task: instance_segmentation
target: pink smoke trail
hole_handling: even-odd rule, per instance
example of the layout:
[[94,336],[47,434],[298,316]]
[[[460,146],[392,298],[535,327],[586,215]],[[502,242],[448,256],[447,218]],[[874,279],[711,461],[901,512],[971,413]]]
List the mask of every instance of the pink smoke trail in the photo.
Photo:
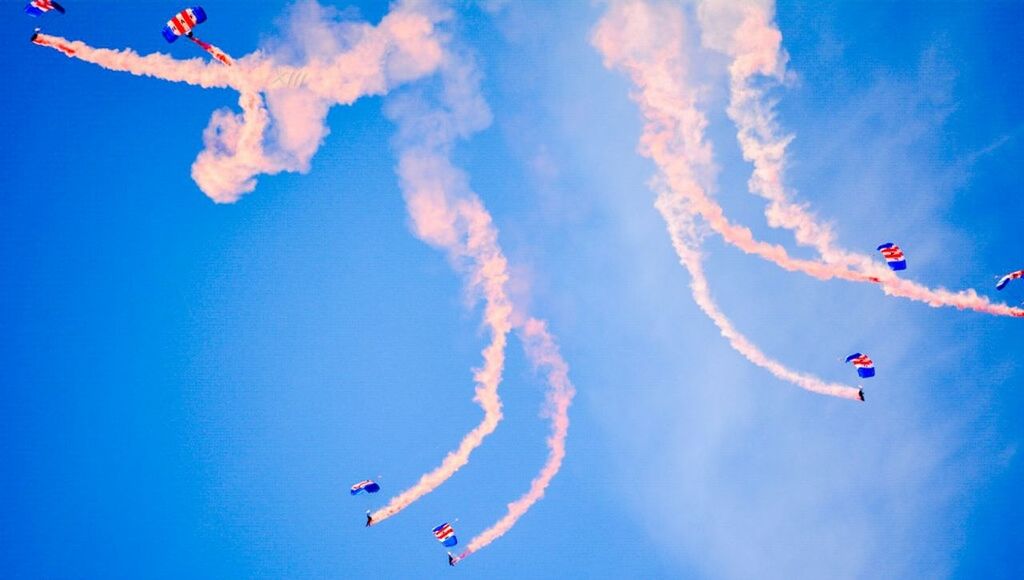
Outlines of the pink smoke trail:
[[542,499],[548,486],[560,469],[566,453],[565,446],[569,426],[568,409],[576,392],[568,376],[568,365],[561,356],[557,345],[547,329],[546,322],[530,318],[524,325],[520,334],[527,356],[536,368],[546,368],[546,377],[549,387],[546,397],[546,406],[542,414],[551,418],[551,433],[547,441],[549,449],[548,458],[538,474],[531,482],[529,490],[516,500],[508,504],[506,514],[494,524],[472,539],[467,548],[456,560],[457,562],[482,549],[508,532],[525,513],[538,501]]
[[415,234],[426,242],[445,251],[454,267],[465,273],[470,291],[483,297],[485,305],[483,319],[491,334],[491,342],[483,351],[484,365],[475,372],[476,394],[474,400],[484,409],[484,417],[443,460],[439,466],[425,474],[412,486],[392,498],[387,505],[370,515],[372,525],[396,514],[438,487],[468,463],[471,454],[496,428],[502,417],[498,388],[501,382],[508,334],[512,327],[512,304],[507,294],[508,264],[501,250],[491,217],[469,185],[466,175],[450,163],[450,151],[455,141],[487,126],[491,120],[489,108],[475,92],[476,74],[474,69],[446,52],[440,67],[445,86],[443,107],[435,108],[416,95],[401,95],[388,102],[387,114],[399,127],[396,145],[399,151],[398,175]]
[[662,192],[655,204],[666,221],[672,242],[681,263],[691,274],[691,293],[698,306],[712,321],[734,349],[755,365],[764,369],[777,378],[818,394],[863,401],[863,392],[860,388],[834,383],[828,383],[812,375],[791,370],[763,353],[758,347],[738,331],[713,300],[708,282],[704,273],[698,239],[689,222],[692,218],[688,209],[678,207],[678,200],[671,192]]
[[[505,290],[509,276],[506,262],[497,243],[497,232],[487,211],[469,185],[465,175],[450,164],[450,153],[455,140],[469,136],[490,124],[490,111],[479,92],[479,79],[472,61],[466,54],[451,52],[441,67],[441,106],[433,106],[423,98],[411,95],[393,98],[388,107],[388,115],[399,125],[400,174],[415,233],[430,244],[446,249],[455,264],[484,264],[471,279],[488,281],[483,293],[488,305],[499,304],[498,321],[489,323],[507,333],[512,312]],[[535,366],[547,369],[548,390],[544,414],[551,417],[552,433],[548,440],[549,452],[547,460],[525,495],[509,504],[507,514],[472,541],[463,557],[486,546],[505,533],[541,498],[562,464],[568,427],[568,408],[575,393],[568,377],[568,368],[543,320],[527,319],[519,332],[527,355]],[[500,410],[496,392],[501,370],[495,358],[493,381],[487,385],[494,390],[494,408],[485,407],[485,419],[439,467],[421,478],[420,482],[393,499],[386,507],[371,515],[371,522],[392,515],[434,488],[468,462],[469,454],[496,425]],[[465,230],[480,241],[475,247],[491,259],[479,260],[477,251],[469,251],[459,243]]]
[[956,293],[943,289],[933,290],[916,283],[902,279],[874,264],[867,272],[854,271],[843,265],[790,257],[784,247],[759,241],[748,228],[730,222],[721,207],[710,197],[704,184],[713,182],[713,164],[711,147],[703,140],[707,119],[697,108],[695,92],[686,84],[683,47],[684,29],[682,13],[677,8],[665,5],[653,6],[640,1],[612,3],[606,16],[596,28],[592,41],[604,57],[605,67],[624,70],[638,89],[631,96],[638,104],[645,119],[645,126],[640,145],[640,152],[654,161],[670,189],[683,200],[690,211],[701,216],[711,229],[736,248],[765,259],[788,271],[799,271],[821,280],[837,279],[880,284],[885,294],[917,300],[934,307],[949,306],[998,315],[1024,317],[1024,309],[995,304],[971,290]]
[[774,0],[702,0],[697,11],[704,45],[732,57],[730,67],[730,102],[727,113],[737,127],[737,136],[744,158],[753,164],[754,170],[748,184],[751,191],[769,201],[765,211],[769,226],[791,230],[798,244],[814,248],[825,263],[857,270],[879,280],[885,293],[926,303],[934,307],[950,306],[998,315],[1024,316],[1021,309],[991,303],[973,290],[954,292],[943,289],[934,289],[900,278],[871,256],[838,248],[834,232],[803,205],[792,200],[793,192],[784,185],[785,151],[793,136],[783,134],[776,120],[776,114],[767,93],[769,85],[757,82],[760,77],[781,82],[785,79],[787,58],[782,46],[782,35],[774,21]]
[[[749,230],[729,223],[720,208],[708,196],[702,183],[714,179],[711,150],[704,140],[705,117],[697,110],[695,97],[683,83],[686,63],[683,54],[684,25],[682,12],[677,7],[663,4],[655,6],[640,1],[614,2],[595,29],[591,42],[603,54],[606,67],[626,70],[639,90],[631,95],[640,106],[646,120],[640,146],[641,153],[653,159],[661,170],[661,177],[655,184],[660,191],[656,205],[666,222],[671,239],[681,263],[691,274],[691,290],[698,305],[715,324],[734,349],[752,363],[797,386],[816,393],[852,399],[860,399],[860,389],[825,382],[812,376],[796,372],[769,358],[735,328],[714,303],[702,267],[694,218],[699,215],[733,243],[754,253],[767,249],[766,254],[786,265],[792,262],[783,249],[756,241]],[[814,272],[826,280],[831,272],[815,264]]]
[[439,174],[453,170],[442,157],[422,158],[412,153],[402,156],[399,169],[409,208],[418,234],[425,240],[446,250],[458,268],[467,269],[471,288],[482,293],[485,302],[484,321],[491,331],[491,343],[483,350],[484,366],[475,371],[476,391],[474,399],[484,410],[484,416],[480,423],[464,436],[456,449],[448,454],[439,466],[425,474],[412,486],[392,498],[387,505],[371,514],[370,524],[374,525],[398,513],[442,484],[468,463],[471,454],[496,428],[502,418],[501,403],[498,393],[504,365],[504,352],[511,325],[512,306],[505,288],[508,278],[508,264],[497,243],[497,234],[486,211],[477,199],[456,200],[447,197],[434,179]]
[[[291,35],[271,53],[257,51],[240,58],[231,66],[196,58],[181,61],[164,54],[139,55],[131,49],[117,50],[94,48],[85,43],[39,33],[32,42],[106,69],[209,88],[232,88],[243,94],[241,116],[226,109],[215,111],[204,135],[205,148],[192,167],[193,178],[204,193],[217,203],[232,203],[255,188],[257,175],[309,171],[311,159],[328,133],[325,120],[331,106],[351,104],[363,96],[382,95],[398,85],[435,73],[441,58],[443,38],[436,26],[450,17],[449,11],[436,7],[431,1],[411,0],[397,3],[377,26],[338,20],[336,12],[309,0],[298,2],[291,10]],[[223,61],[231,59],[210,44],[207,52]],[[242,145],[239,141],[242,135],[258,137]],[[262,93],[258,104],[246,95]]]

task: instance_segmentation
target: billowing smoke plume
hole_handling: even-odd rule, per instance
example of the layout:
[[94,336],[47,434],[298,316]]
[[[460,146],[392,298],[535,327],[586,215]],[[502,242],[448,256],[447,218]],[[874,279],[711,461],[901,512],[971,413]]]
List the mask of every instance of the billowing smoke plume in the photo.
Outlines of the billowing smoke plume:
[[266,51],[258,51],[235,60],[234,67],[201,59],[178,60],[163,54],[140,55],[130,49],[114,50],[93,48],[82,42],[39,34],[36,43],[59,50],[66,55],[113,70],[209,88],[232,88],[240,92],[241,115],[226,109],[215,111],[204,134],[205,148],[192,166],[192,176],[201,190],[217,203],[231,203],[255,188],[257,175],[309,171],[311,159],[328,133],[325,116],[333,105],[349,105],[365,95],[382,95],[398,85],[435,73],[443,51],[437,25],[451,17],[449,12],[426,0],[399,1],[377,26],[343,20],[335,9],[322,7],[313,0],[303,0],[292,7],[284,37],[272,42]]

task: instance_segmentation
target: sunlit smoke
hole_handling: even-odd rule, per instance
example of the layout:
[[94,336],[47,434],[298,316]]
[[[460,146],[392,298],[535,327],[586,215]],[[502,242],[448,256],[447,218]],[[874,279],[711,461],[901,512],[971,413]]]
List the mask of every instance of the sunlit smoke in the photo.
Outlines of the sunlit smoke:
[[[231,203],[256,187],[256,176],[283,172],[307,172],[312,158],[328,133],[325,117],[332,106],[348,105],[365,96],[385,94],[394,87],[433,74],[441,61],[443,39],[436,26],[450,17],[450,12],[426,0],[407,0],[396,4],[377,26],[345,20],[337,10],[304,0],[291,7],[283,37],[268,41],[268,48],[235,59],[233,67],[199,58],[180,60],[158,53],[143,56],[130,49],[118,50],[94,48],[82,42],[39,33],[33,42],[61,51],[66,55],[111,70],[210,88],[231,88],[242,93],[240,116],[227,109],[215,111],[203,138],[206,147],[194,164],[191,172],[201,190],[217,203]],[[244,140],[245,135],[259,139]]]
[[[899,277],[883,266],[866,259],[853,259],[860,269],[851,269],[847,263],[797,259],[790,256],[784,247],[759,241],[748,228],[730,222],[721,207],[708,193],[715,179],[712,147],[705,141],[706,117],[697,107],[697,90],[688,84],[684,43],[685,28],[682,11],[673,5],[632,0],[612,3],[593,35],[592,42],[602,54],[607,67],[621,70],[628,74],[636,87],[631,96],[639,105],[645,121],[639,152],[655,161],[668,187],[691,212],[701,216],[706,224],[733,246],[747,253],[759,256],[789,271],[799,271],[821,280],[838,279],[879,284],[886,294],[910,299],[936,307],[948,306],[998,315],[1024,317],[1024,309],[993,303],[973,290],[955,292],[943,289],[932,289]],[[766,46],[775,57],[737,59],[736,70],[772,73],[781,69],[778,44],[772,35],[753,31],[749,45],[756,47]],[[769,183],[781,172],[781,165],[773,163],[785,146],[774,142],[758,154],[764,168],[755,181]],[[832,237],[827,229],[807,226],[803,235],[828,240]],[[767,191],[785,194],[780,185]],[[743,31],[754,26],[747,24]]]
[[560,469],[566,453],[565,445],[569,425],[568,410],[576,391],[569,380],[567,364],[561,356],[560,352],[544,321],[530,319],[524,325],[519,335],[523,341],[527,356],[535,368],[544,370],[549,388],[546,397],[546,405],[542,414],[551,418],[551,433],[547,440],[549,451],[547,459],[537,476],[532,480],[528,491],[516,500],[508,504],[506,514],[494,524],[472,539],[469,543],[465,552],[459,556],[460,560],[485,547],[509,531],[524,514],[538,501],[542,499],[548,486]]
[[444,459],[440,465],[424,475],[411,487],[392,498],[388,504],[370,515],[374,524],[394,515],[438,487],[468,463],[471,454],[496,428],[502,417],[498,388],[502,378],[507,337],[512,327],[512,304],[507,295],[508,265],[497,240],[497,232],[488,213],[469,186],[466,175],[450,163],[450,151],[456,141],[488,126],[491,118],[486,103],[476,95],[477,74],[471,63],[453,55],[443,58],[441,69],[445,89],[440,104],[435,105],[419,94],[398,95],[388,102],[387,114],[399,127],[395,141],[399,154],[398,174],[410,215],[412,230],[424,241],[445,251],[454,267],[465,274],[470,290],[484,300],[484,322],[491,334],[491,342],[483,351],[484,365],[475,372],[476,394],[474,400],[484,409],[484,417]]
[[[853,399],[859,399],[859,389],[842,385],[828,384],[812,376],[791,370],[764,355],[755,345],[738,332],[713,301],[703,271],[699,249],[699,236],[693,220],[699,215],[734,245],[753,253],[762,252],[779,263],[791,266],[793,261],[780,246],[773,246],[756,241],[748,229],[728,223],[722,210],[708,195],[705,184],[713,182],[715,170],[710,147],[704,140],[706,117],[697,109],[695,95],[685,83],[686,63],[683,48],[685,25],[679,7],[666,4],[654,5],[639,1],[613,3],[595,29],[592,42],[603,55],[606,66],[627,71],[638,90],[631,95],[640,106],[645,122],[640,147],[641,153],[653,159],[662,173],[654,184],[660,191],[656,205],[666,222],[671,239],[681,263],[692,275],[691,287],[696,303],[716,325],[735,350],[754,364],[767,370],[777,377],[812,392]],[[824,280],[831,276],[827,265],[815,263],[812,271]]]

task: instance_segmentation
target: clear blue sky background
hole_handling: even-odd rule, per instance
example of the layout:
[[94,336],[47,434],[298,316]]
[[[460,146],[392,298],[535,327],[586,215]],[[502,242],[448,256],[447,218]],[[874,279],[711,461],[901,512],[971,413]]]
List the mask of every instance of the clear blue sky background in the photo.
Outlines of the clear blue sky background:
[[[547,424],[537,416],[543,388],[513,343],[503,390],[507,419],[454,479],[392,520],[367,531],[362,514],[433,466],[479,418],[469,374],[486,339],[444,257],[410,235],[380,98],[331,111],[331,132],[308,174],[269,177],[237,204],[218,207],[200,193],[188,175],[212,109],[235,105],[236,95],[104,71],[26,42],[36,21],[20,14],[22,2],[4,2],[0,29],[6,78],[0,131],[6,141],[0,207],[0,489],[0,571],[14,577],[368,577],[374,578],[847,577],[1021,578],[1024,384],[1024,323],[888,299],[870,286],[818,282],[779,270],[708,239],[709,274],[723,308],[768,354],[834,381],[852,378],[837,358],[858,349],[872,354],[879,368],[864,406],[812,395],[775,380],[735,355],[694,305],[646,185],[655,168],[634,153],[641,126],[624,77],[604,70],[587,37],[602,8],[585,2],[511,4],[495,15],[460,3],[460,35],[478,54],[495,123],[456,153],[495,219],[517,274],[531,281],[531,312],[550,320],[579,389],[565,466],[545,497],[506,537],[452,571],[429,528],[450,519],[464,541],[499,517],[544,461]],[[869,251],[880,241],[895,240],[908,252],[911,277],[934,286],[976,287],[993,297],[995,276],[1024,266],[1020,159],[1024,150],[1022,3],[821,3],[781,2],[777,16],[798,82],[780,93],[780,122],[795,133],[790,181],[850,248]],[[166,46],[158,31],[177,3],[68,2],[69,15],[41,18],[44,30],[104,46],[196,56],[195,46]],[[722,171],[719,197],[731,215],[768,240],[788,242],[788,235],[764,227],[762,202],[744,192],[748,172],[725,114],[724,60],[706,53],[700,57],[713,85],[710,133]],[[208,2],[204,38],[239,56],[273,35],[284,2]],[[347,496],[348,484],[380,474],[385,491],[374,498]],[[387,7],[366,1],[360,14],[376,22]],[[999,299],[1024,302],[1024,286],[1011,286]]]

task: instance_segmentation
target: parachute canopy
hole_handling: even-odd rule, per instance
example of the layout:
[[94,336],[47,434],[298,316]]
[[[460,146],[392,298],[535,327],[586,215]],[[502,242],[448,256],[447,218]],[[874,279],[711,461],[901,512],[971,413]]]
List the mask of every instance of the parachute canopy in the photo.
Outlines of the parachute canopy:
[[376,493],[381,490],[379,484],[371,480],[363,480],[351,486],[350,491],[351,495],[356,495],[363,491],[370,493]]
[[886,260],[889,267],[894,271],[906,270],[907,266],[906,260],[903,252],[899,246],[891,242],[887,242],[878,246],[877,249]]
[[44,13],[54,10],[62,14],[66,13],[65,10],[60,4],[51,0],[32,0],[25,5],[25,12],[34,17],[40,16]]
[[1011,280],[1021,279],[1024,278],[1024,270],[1017,270],[1019,271],[1012,272],[1004,276],[998,281],[996,286],[997,290],[1003,290]]
[[174,43],[181,35],[191,36],[194,27],[206,21],[207,17],[205,11],[200,6],[194,6],[183,10],[171,18],[163,29],[162,34],[168,43]]
[[446,547],[452,547],[457,545],[457,539],[454,530],[448,522],[435,527],[432,531],[436,538]]
[[875,371],[873,361],[866,355],[858,352],[850,355],[846,358],[846,363],[852,363],[857,369],[858,375],[862,378],[869,378],[875,376]]

